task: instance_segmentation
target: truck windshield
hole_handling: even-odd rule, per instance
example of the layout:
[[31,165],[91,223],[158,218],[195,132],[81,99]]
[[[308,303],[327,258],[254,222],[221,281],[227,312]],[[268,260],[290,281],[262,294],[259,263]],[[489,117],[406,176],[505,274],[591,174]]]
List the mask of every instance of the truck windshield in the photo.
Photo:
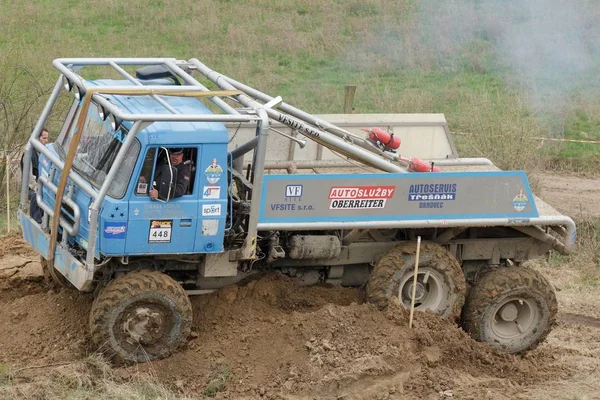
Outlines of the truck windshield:
[[[97,108],[92,104],[89,108],[88,114],[73,163],[73,168],[95,187],[99,188],[105,180],[110,168],[114,164],[117,154],[121,147],[128,132],[126,128],[122,126],[116,133],[111,129],[109,120],[103,121],[98,114]],[[108,190],[108,195],[114,198],[122,198],[126,191],[140,148],[139,142],[135,139]],[[75,130],[80,111],[79,107],[70,120],[70,126],[62,131],[56,142],[57,150],[61,156],[65,158]]]

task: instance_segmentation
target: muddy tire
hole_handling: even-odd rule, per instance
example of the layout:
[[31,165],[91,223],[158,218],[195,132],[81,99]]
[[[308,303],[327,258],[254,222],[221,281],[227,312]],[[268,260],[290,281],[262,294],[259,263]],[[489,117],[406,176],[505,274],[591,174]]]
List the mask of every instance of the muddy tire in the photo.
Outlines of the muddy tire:
[[[422,243],[420,251],[415,311],[429,311],[453,320],[459,319],[465,299],[466,283],[462,269],[455,257],[442,247],[433,243]],[[409,310],[411,302],[417,244],[412,242],[401,244],[393,248],[381,258],[373,270],[366,287],[367,300],[381,307],[385,307],[393,297],[399,297],[402,304]]]
[[101,291],[95,300],[90,313],[90,327],[92,340],[97,347],[111,359],[118,363],[144,362],[163,358],[170,355],[186,342],[191,330],[192,318],[192,309],[190,300],[182,287],[170,277],[158,271],[142,270],[128,273],[113,280]]
[[471,290],[463,311],[463,327],[475,340],[487,343],[492,347],[503,352],[514,353],[522,353],[533,349],[543,342],[555,324],[557,311],[557,302],[553,288],[547,280],[537,271],[522,267],[507,267],[492,270],[482,277]]

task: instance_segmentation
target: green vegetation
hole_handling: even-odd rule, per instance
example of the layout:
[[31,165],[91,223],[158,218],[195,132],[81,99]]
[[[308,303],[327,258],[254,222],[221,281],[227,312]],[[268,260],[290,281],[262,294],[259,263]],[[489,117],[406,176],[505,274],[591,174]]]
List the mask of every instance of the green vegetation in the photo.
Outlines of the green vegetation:
[[150,374],[138,373],[123,382],[105,360],[97,354],[92,354],[84,359],[77,361],[54,364],[39,364],[12,369],[0,363],[0,398],[8,400],[27,398],[40,398],[52,400],[64,399],[77,400],[97,399],[118,400],[184,400],[193,398],[178,395],[160,383]]
[[581,287],[581,286],[595,290],[595,288],[600,287],[600,219],[596,218],[583,217],[575,220],[577,227],[577,240],[576,242],[577,250],[569,255],[562,255],[552,252],[549,262],[549,267],[564,271],[570,271],[579,277],[577,282],[572,282],[569,286]]
[[[487,156],[504,168],[532,168],[536,166],[574,169],[585,172],[596,172],[600,161],[600,146],[589,144],[547,142],[538,150],[540,142],[530,137],[560,137],[589,140],[600,140],[599,100],[593,93],[598,84],[595,48],[590,44],[573,57],[573,65],[563,59],[561,65],[543,56],[563,50],[556,44],[542,45],[542,70],[526,52],[518,53],[519,47],[510,42],[524,25],[539,23],[524,7],[510,6],[499,9],[504,18],[488,18],[503,2],[465,0],[442,6],[430,0],[405,0],[390,2],[379,0],[344,1],[284,0],[274,3],[268,0],[154,1],[119,2],[100,0],[91,7],[84,2],[42,0],[25,4],[8,0],[0,6],[0,54],[3,61],[0,78],[10,77],[10,68],[26,68],[31,77],[20,86],[36,84],[48,93],[56,78],[56,71],[50,64],[57,57],[176,57],[182,59],[196,57],[226,74],[269,93],[281,95],[288,102],[313,113],[341,113],[345,83],[357,85],[355,113],[444,113],[452,130],[470,134],[456,138],[462,156]],[[581,27],[572,24],[563,29],[566,36],[574,33],[567,29],[579,29],[582,35],[590,35],[597,6],[589,5],[589,17]],[[571,69],[581,52],[588,57],[588,68],[575,75]],[[22,142],[31,129],[32,120],[14,129]],[[18,98],[14,91],[7,96],[20,105],[34,102],[31,98]],[[37,116],[45,100],[32,106],[31,114]],[[55,132],[60,121],[58,115],[50,124]],[[536,45],[536,35],[528,39]]]
[[219,392],[223,391],[226,387],[231,378],[231,370],[229,365],[225,363],[218,365],[216,369],[214,370],[213,375],[208,383],[204,389],[204,395],[210,397],[215,397]]

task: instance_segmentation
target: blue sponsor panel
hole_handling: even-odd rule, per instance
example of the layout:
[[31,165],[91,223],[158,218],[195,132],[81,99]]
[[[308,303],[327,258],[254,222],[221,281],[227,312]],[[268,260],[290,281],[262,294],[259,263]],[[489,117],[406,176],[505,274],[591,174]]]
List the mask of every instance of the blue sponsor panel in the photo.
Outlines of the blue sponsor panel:
[[468,219],[503,218],[518,220],[539,217],[538,213],[526,175],[523,171],[488,171],[482,172],[415,173],[399,174],[389,173],[369,174],[265,175],[258,223],[321,222],[385,221],[396,220],[445,220]]

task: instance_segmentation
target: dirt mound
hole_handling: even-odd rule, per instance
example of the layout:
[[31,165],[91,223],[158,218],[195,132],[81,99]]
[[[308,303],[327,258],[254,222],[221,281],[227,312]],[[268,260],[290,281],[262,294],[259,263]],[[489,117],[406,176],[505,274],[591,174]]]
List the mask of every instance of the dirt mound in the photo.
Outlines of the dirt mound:
[[[228,287],[209,295],[193,297],[194,325],[191,341],[182,351],[165,360],[116,369],[112,372],[123,382],[145,374],[159,380],[173,390],[188,396],[199,397],[208,394],[221,398],[253,398],[294,399],[307,398],[338,399],[449,398],[485,398],[484,394],[467,388],[475,385],[499,393],[506,393],[507,387],[517,391],[523,385],[564,377],[569,373],[564,367],[556,366],[550,350],[544,347],[523,358],[500,354],[473,340],[457,326],[431,315],[416,313],[413,330],[408,328],[408,313],[397,304],[383,311],[366,302],[362,290],[326,286],[302,287],[282,276],[270,275],[256,277],[242,284]],[[15,276],[0,278],[3,289],[0,299],[0,362],[11,366],[40,365],[80,360],[90,353],[87,323],[92,298],[67,289],[56,292],[50,291],[44,281]],[[37,265],[32,261],[28,265],[32,268]],[[42,270],[37,263],[38,277]]]
[[6,255],[10,255],[14,256],[18,255],[25,256],[36,256],[36,254],[28,243],[23,240],[22,236],[18,233],[12,233],[12,234],[0,237],[0,258]]
[[363,301],[363,294],[357,289],[318,287],[299,287],[284,277],[265,276],[241,286],[229,287],[209,296],[194,298],[195,320],[194,336],[187,349],[171,358],[121,370],[123,378],[141,372],[161,377],[188,396],[201,393],[216,379],[229,380],[221,393],[221,398],[304,398],[317,395],[321,398],[367,399],[376,398],[438,398],[452,395],[459,379],[473,382],[484,380],[499,382],[499,389],[508,382],[514,387],[564,375],[564,369],[550,365],[551,355],[539,350],[524,358],[497,353],[481,343],[475,342],[459,328],[435,316],[421,313],[416,314],[413,330],[408,328],[408,314],[399,304],[382,311]]

